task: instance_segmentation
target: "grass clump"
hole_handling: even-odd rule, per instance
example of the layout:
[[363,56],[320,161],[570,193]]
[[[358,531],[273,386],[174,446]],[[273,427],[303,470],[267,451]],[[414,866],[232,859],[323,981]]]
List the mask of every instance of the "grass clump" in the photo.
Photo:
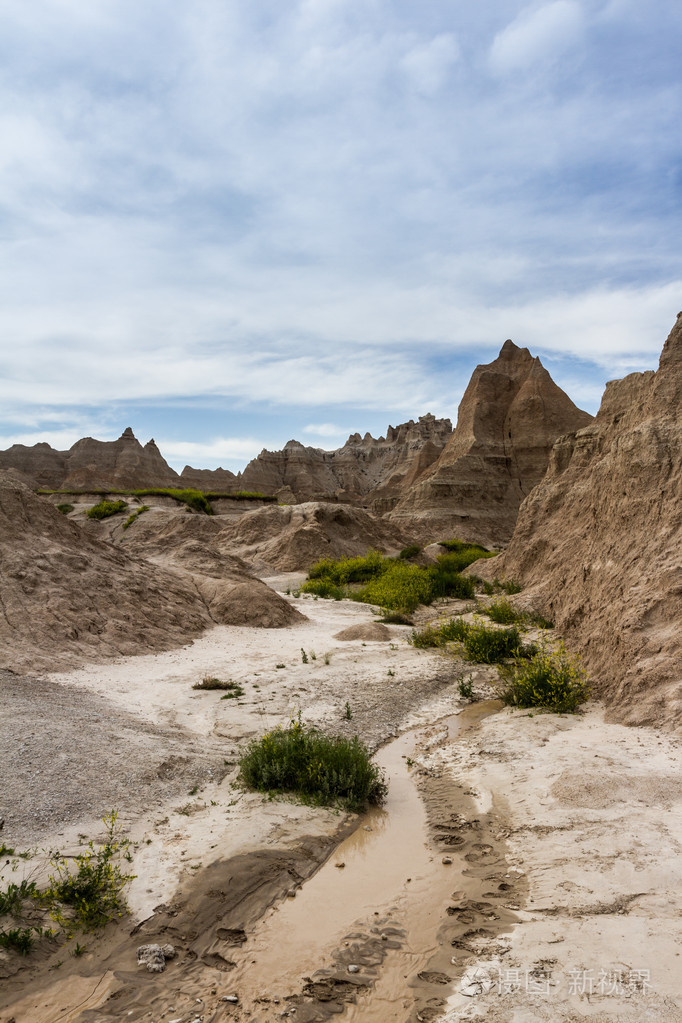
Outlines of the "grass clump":
[[33,930],[30,928],[15,928],[7,931],[0,930],[0,948],[8,950],[13,950],[24,956],[28,955],[32,949],[34,940]]
[[299,715],[286,726],[277,728],[250,743],[240,761],[240,778],[248,788],[270,793],[293,793],[305,801],[320,805],[327,805],[339,802],[349,810],[360,811],[370,803],[382,803],[387,790],[380,769],[372,762],[370,753],[357,737],[349,739],[327,735],[302,723]]
[[197,682],[192,685],[192,689],[199,690],[232,690],[238,685],[230,680],[222,680],[218,678],[210,676],[204,676],[201,681]]
[[91,840],[84,852],[75,857],[73,869],[62,854],[56,853],[52,856],[50,862],[55,871],[49,878],[48,886],[41,894],[42,901],[49,907],[52,917],[69,933],[73,925],[87,931],[103,928],[110,920],[122,916],[127,909],[123,889],[136,876],[123,873],[118,862],[119,858],[126,855],[129,841],[121,838],[117,811],[113,811],[103,818],[106,830],[105,842],[97,848]]
[[522,591],[523,588],[521,584],[514,580],[505,580],[501,581],[495,578],[494,585],[503,591],[508,595],[513,595]]
[[142,506],[129,516],[129,517],[123,525],[124,530],[128,529],[137,518],[145,512],[149,510],[149,506],[143,504]]
[[501,662],[515,656],[522,656],[524,650],[518,628],[514,626],[507,628],[496,629],[480,624],[476,624],[467,626],[467,631],[463,641],[466,654],[469,659],[481,663],[491,664]]
[[56,506],[58,511],[64,515],[67,515],[74,510],[75,505],[68,503],[61,503]]
[[480,608],[481,612],[487,616],[495,623],[505,625],[520,624],[526,621],[528,617],[526,613],[518,610],[513,606],[509,600],[503,598],[491,602],[486,606]]
[[546,645],[537,650],[531,658],[524,662],[519,661],[509,670],[507,683],[500,696],[508,705],[527,708],[538,707],[557,713],[574,713],[580,705],[588,699],[590,691],[587,679],[577,656],[569,653],[562,642],[551,648]]
[[15,917],[21,917],[24,901],[37,898],[39,894],[35,882],[24,880],[18,884],[10,882],[4,891],[0,890],[0,916],[7,915],[11,915]]
[[127,504],[124,500],[111,501],[103,498],[101,501],[87,510],[86,514],[90,519],[101,520],[119,513],[123,511],[127,508]]

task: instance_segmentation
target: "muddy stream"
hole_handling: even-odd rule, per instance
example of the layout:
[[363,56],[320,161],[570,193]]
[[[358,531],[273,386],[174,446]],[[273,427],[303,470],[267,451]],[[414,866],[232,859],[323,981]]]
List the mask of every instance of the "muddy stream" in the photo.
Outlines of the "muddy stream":
[[438,936],[446,906],[462,883],[463,860],[436,849],[430,840],[426,808],[417,787],[418,766],[411,765],[419,750],[455,741],[458,734],[499,709],[499,702],[484,701],[426,727],[410,730],[383,747],[375,756],[388,781],[388,796],[383,808],[372,808],[315,875],[266,913],[241,950],[232,956],[238,967],[229,977],[244,1009],[252,1008],[255,1019],[275,1019],[307,980],[309,992],[319,993],[327,977],[336,985],[346,982],[354,988],[343,1019],[365,1023],[389,1023],[407,1020],[414,1003],[414,980],[425,971],[440,943]]

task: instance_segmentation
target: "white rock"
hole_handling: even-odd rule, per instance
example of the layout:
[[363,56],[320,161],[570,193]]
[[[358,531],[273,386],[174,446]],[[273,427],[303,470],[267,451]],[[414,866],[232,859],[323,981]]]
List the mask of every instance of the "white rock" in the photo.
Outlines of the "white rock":
[[137,948],[137,966],[146,966],[149,972],[158,973],[165,971],[165,957],[162,948],[157,944],[146,944]]
[[481,967],[470,967],[464,973],[460,982],[460,992],[467,997],[473,997],[488,993],[491,990],[493,982],[489,973]]
[[360,971],[360,966],[356,964],[350,964],[348,967],[348,972],[353,974],[361,972]]

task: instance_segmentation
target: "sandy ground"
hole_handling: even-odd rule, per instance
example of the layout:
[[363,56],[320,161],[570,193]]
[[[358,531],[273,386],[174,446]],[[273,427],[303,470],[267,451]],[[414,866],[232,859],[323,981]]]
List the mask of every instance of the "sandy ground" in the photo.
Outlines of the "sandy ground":
[[532,715],[508,710],[484,721],[476,734],[466,734],[456,745],[432,753],[428,763],[470,787],[481,810],[496,811],[506,820],[507,866],[524,872],[530,889],[518,923],[502,945],[472,939],[466,966],[478,974],[479,986],[489,992],[473,999],[457,993],[451,999],[446,1023],[482,1019],[495,1023],[592,1020],[603,1022],[682,1021],[682,745],[679,739],[647,728],[634,729],[604,722],[602,709],[594,706],[581,716]]
[[[682,1020],[681,918],[682,888],[682,746],[678,738],[606,723],[598,706],[578,716],[530,715],[476,703],[456,719],[461,661],[408,646],[409,627],[392,626],[388,643],[335,640],[340,630],[374,620],[371,609],[354,603],[297,599],[309,621],[274,632],[219,626],[185,649],[32,679],[8,675],[1,687],[0,745],[8,752],[0,813],[6,845],[77,851],[84,838],[101,834],[98,817],[116,805],[133,846],[131,917],[88,942],[86,955],[74,959],[71,946],[42,944],[28,961],[0,950],[0,1023],[108,1023],[115,1020],[188,1023],[270,1021],[288,1016],[309,1023],[338,1014],[361,1023],[485,1019],[498,1023],[593,1020],[599,1023]],[[364,738],[374,748],[403,733],[378,753],[392,781],[388,806],[363,818],[267,800],[236,788],[236,758],[246,741],[301,711],[303,719]],[[136,969],[135,948],[146,941],[172,942],[179,952],[163,975]],[[239,682],[245,692],[239,700],[191,689],[205,674]],[[475,670],[476,697],[491,696],[492,669]],[[39,876],[44,857],[38,852],[11,876]]]

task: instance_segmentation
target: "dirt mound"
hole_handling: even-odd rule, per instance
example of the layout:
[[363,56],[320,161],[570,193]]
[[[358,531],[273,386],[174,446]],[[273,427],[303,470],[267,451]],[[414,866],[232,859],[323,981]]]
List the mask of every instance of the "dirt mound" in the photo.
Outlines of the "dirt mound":
[[492,564],[479,561],[472,570],[482,576],[491,573],[521,581],[539,608],[556,623],[573,648],[580,649],[598,695],[607,699],[612,717],[623,722],[682,727],[682,313],[663,348],[658,371],[635,374],[608,384],[599,411],[592,425],[556,442],[547,475],[523,503],[509,550]]
[[570,399],[554,382],[539,360],[507,339],[496,361],[476,368],[460,404],[456,429],[438,460],[417,479],[389,516],[396,523],[409,522],[427,542],[455,535],[491,546],[506,543],[511,537],[521,501],[544,476],[553,444],[559,436],[587,425],[592,417],[576,407]]
[[309,502],[291,506],[270,506],[248,512],[235,522],[223,526],[220,535],[221,549],[231,552],[241,558],[257,572],[304,570],[323,557],[337,558],[362,554],[371,548],[383,551],[399,550],[411,540],[400,527],[375,518],[363,510],[345,505]]
[[18,670],[47,670],[117,655],[161,650],[184,644],[215,623],[229,623],[238,618],[241,624],[257,623],[284,624],[300,619],[299,613],[265,585],[241,572],[198,586],[203,577],[177,572],[134,558],[109,544],[88,535],[49,504],[6,474],[0,472],[0,666]]
[[368,641],[389,642],[392,638],[392,633],[386,626],[380,623],[368,623],[349,627],[334,635],[334,638],[341,641],[352,641],[357,640]]

